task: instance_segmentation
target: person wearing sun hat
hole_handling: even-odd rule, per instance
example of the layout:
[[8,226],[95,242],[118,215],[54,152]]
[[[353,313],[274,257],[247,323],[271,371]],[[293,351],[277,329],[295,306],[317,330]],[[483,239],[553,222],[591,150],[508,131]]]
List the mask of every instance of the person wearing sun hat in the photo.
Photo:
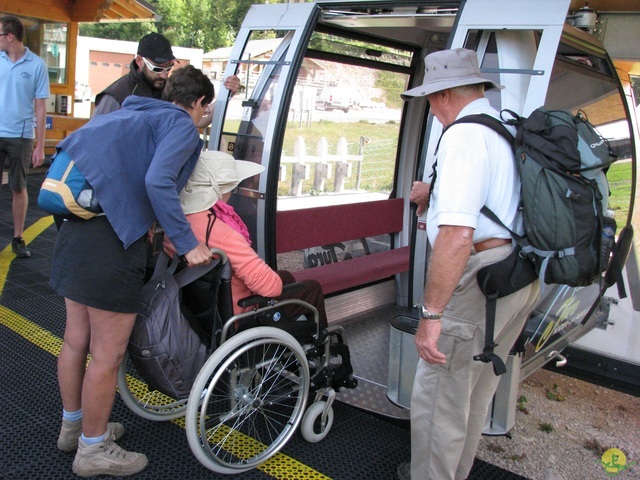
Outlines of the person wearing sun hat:
[[[400,464],[397,473],[400,480],[462,480],[468,477],[485,422],[489,405],[496,390],[499,378],[493,372],[492,364],[473,361],[473,356],[483,352],[485,341],[485,318],[483,306],[486,299],[476,283],[476,273],[480,268],[506,258],[512,251],[510,232],[480,213],[485,204],[512,230],[522,234],[523,229],[518,207],[520,181],[511,145],[493,130],[479,124],[461,123],[447,129],[455,120],[471,114],[485,114],[499,118],[499,114],[484,96],[485,89],[504,88],[482,75],[475,51],[463,49],[436,51],[426,56],[423,84],[402,93],[403,100],[426,98],[430,111],[444,127],[429,183],[415,182],[409,200],[418,205],[418,215],[427,212],[427,235],[431,247],[419,324],[414,338],[419,357],[411,398],[411,462]],[[539,295],[538,281],[523,289],[498,300],[495,327],[496,354],[505,361]]]
[[[243,309],[236,304],[238,300],[253,294],[282,299],[282,285],[296,282],[291,273],[284,271],[274,271],[264,262],[252,248],[248,230],[242,219],[227,202],[238,185],[244,180],[264,172],[264,167],[253,162],[236,160],[230,155],[219,151],[203,151],[191,176],[180,195],[181,206],[197,238],[211,248],[221,249],[227,254],[233,273],[231,287],[234,304],[234,315],[250,309]],[[318,309],[321,327],[327,327],[327,319],[322,290],[318,282],[313,280],[304,280],[304,289],[287,295],[286,298],[298,298],[306,301]],[[294,307],[285,307],[284,312],[293,317],[299,314],[309,313]],[[168,255],[173,256],[175,251],[169,239],[165,239],[164,249]]]

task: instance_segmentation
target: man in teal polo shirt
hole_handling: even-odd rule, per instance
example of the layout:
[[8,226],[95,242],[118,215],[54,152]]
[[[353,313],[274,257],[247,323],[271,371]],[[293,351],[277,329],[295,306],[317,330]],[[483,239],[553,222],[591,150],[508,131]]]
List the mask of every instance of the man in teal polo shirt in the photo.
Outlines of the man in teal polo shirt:
[[[28,205],[26,182],[28,168],[30,163],[36,168],[44,163],[44,146],[46,111],[46,101],[49,96],[49,84],[47,67],[44,61],[23,45],[24,27],[20,19],[14,16],[5,16],[0,18],[0,111],[0,172],[4,172],[5,161],[9,168],[9,185],[12,191],[12,208],[14,227],[14,237],[12,241],[12,250],[18,257],[27,258],[32,254],[22,238]],[[33,148],[34,136],[37,140],[35,149]],[[34,112],[35,116],[35,136],[34,133]]]

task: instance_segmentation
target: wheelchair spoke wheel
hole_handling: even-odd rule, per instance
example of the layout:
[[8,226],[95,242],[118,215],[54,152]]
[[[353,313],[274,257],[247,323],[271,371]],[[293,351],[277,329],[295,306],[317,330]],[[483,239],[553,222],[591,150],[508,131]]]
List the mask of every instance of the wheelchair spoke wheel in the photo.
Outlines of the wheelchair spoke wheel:
[[299,424],[305,409],[309,388],[309,371],[306,356],[300,344],[287,332],[271,327],[257,327],[240,333],[227,340],[206,362],[196,380],[187,405],[186,420],[187,436],[192,452],[204,466],[217,473],[226,474],[238,473],[252,469],[272,457],[284,446]]
[[130,359],[127,353],[119,369],[117,379],[118,390],[121,398],[128,408],[138,415],[146,419],[154,421],[166,421],[178,418],[184,416],[186,409],[187,399],[177,400],[156,390],[150,389],[146,383],[140,377]]

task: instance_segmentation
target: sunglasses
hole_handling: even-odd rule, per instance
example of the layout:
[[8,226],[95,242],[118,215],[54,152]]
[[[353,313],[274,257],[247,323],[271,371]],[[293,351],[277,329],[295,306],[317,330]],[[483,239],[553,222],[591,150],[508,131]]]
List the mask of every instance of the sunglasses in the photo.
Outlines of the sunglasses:
[[173,63],[169,66],[165,67],[161,67],[154,64],[150,62],[147,58],[143,57],[140,58],[142,58],[144,63],[148,69],[155,73],[161,73],[168,72],[172,69],[174,65]]

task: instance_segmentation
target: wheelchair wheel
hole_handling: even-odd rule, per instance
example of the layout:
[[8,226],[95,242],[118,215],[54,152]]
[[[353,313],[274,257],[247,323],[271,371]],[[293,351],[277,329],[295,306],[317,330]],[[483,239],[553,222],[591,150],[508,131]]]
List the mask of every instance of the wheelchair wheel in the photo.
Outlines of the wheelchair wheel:
[[186,410],[186,429],[189,445],[196,458],[207,468],[219,474],[232,474],[247,471],[268,460],[282,448],[297,428],[304,412],[309,390],[309,371],[307,359],[301,346],[288,332],[272,327],[255,327],[235,335],[220,346],[203,366],[192,388]]
[[187,399],[176,400],[156,390],[149,390],[148,385],[140,378],[127,353],[118,371],[117,381],[118,389],[120,396],[127,407],[139,416],[152,421],[166,421],[178,418],[184,416],[186,409]]
[[326,417],[323,422],[322,415],[326,407],[327,402],[323,401],[319,401],[314,403],[308,408],[303,417],[301,425],[301,433],[303,437],[307,442],[314,443],[318,442],[324,439],[330,430],[332,426],[334,418],[333,408],[329,407]]

